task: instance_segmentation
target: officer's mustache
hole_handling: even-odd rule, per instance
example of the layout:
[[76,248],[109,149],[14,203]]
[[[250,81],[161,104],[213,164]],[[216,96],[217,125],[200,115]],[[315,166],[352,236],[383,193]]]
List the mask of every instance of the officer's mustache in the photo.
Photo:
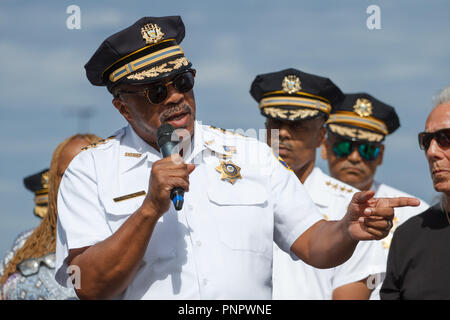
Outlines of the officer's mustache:
[[161,113],[160,118],[161,123],[167,122],[166,121],[170,118],[186,114],[186,113],[190,114],[194,113],[190,105],[186,103],[183,103],[183,104],[175,106],[165,110]]
[[342,164],[341,170],[354,169],[355,169],[361,172],[365,172],[364,168],[362,168],[362,167],[358,165],[344,164],[343,166]]

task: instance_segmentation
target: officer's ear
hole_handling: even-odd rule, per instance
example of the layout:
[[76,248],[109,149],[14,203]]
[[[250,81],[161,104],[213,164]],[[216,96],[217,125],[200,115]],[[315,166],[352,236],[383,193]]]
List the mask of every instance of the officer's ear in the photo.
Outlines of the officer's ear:
[[328,155],[329,157],[328,151],[328,147],[331,143],[329,140],[329,136],[326,135],[327,131],[326,129],[325,131],[325,135],[321,145],[321,158],[324,160],[328,160]]
[[316,121],[318,122],[319,129],[318,130],[317,144],[316,148],[319,148],[325,142],[327,129],[325,126],[325,124],[327,119],[328,118],[324,116],[320,116]]
[[326,139],[326,131],[327,129],[323,126],[319,129],[318,146],[316,147],[320,147],[325,143]]
[[321,146],[321,158],[324,160],[328,160],[328,155],[327,146],[328,140],[325,138],[322,143]]

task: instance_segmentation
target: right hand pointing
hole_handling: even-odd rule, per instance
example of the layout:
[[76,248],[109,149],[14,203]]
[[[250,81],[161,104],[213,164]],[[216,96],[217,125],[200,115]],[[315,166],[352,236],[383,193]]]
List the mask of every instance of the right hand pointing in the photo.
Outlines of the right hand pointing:
[[155,162],[152,167],[149,185],[149,191],[144,201],[143,205],[150,206],[154,209],[158,216],[158,219],[160,217],[169,210],[171,201],[170,198],[170,192],[175,187],[182,187],[187,193],[189,190],[189,175],[195,168],[195,164],[185,164],[182,158],[177,154],[175,154]]

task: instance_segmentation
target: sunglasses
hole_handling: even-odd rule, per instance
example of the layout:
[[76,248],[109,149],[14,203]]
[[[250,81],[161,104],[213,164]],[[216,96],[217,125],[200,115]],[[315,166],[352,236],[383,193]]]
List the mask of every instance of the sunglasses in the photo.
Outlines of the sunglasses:
[[196,73],[196,69],[189,69],[175,76],[171,81],[167,82],[158,82],[150,84],[144,91],[130,91],[122,90],[118,92],[119,95],[123,93],[142,95],[146,96],[150,103],[155,104],[159,104],[163,102],[167,97],[168,93],[168,86],[172,84],[177,91],[181,93],[185,93],[189,91],[193,88],[194,84],[194,78]]
[[365,160],[370,161],[375,160],[378,156],[380,152],[380,147],[376,145],[369,143],[364,143],[356,142],[345,140],[337,142],[333,145],[333,151],[335,155],[339,158],[345,157],[350,155],[353,151],[356,146],[359,153],[361,157]]
[[17,266],[21,274],[26,277],[38,273],[41,264],[45,264],[48,268],[53,269],[55,268],[55,253],[50,253],[40,258],[35,258],[27,259],[23,261]]
[[440,147],[442,147],[446,148],[450,147],[450,128],[446,128],[448,129],[442,129],[435,132],[430,133],[428,132],[422,132],[418,134],[418,139],[420,148],[425,151],[428,150],[432,140],[435,139],[435,140]]

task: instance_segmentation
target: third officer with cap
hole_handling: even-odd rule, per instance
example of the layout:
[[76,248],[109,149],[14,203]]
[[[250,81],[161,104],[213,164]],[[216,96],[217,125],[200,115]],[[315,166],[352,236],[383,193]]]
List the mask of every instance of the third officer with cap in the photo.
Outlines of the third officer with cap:
[[[383,143],[386,137],[396,131],[400,126],[399,118],[394,108],[366,93],[355,93],[351,94],[345,94],[343,99],[335,106],[327,122],[327,138],[322,147],[322,158],[328,161],[329,171],[331,176],[361,190],[375,190],[375,197],[412,197],[408,194],[393,187],[375,180],[375,174],[378,167],[382,165],[385,147]],[[424,211],[429,205],[421,199],[421,205],[417,207],[399,208],[395,209],[395,216],[390,234],[378,244],[383,247],[385,263],[386,261],[393,233],[398,226],[412,216]],[[379,299],[379,290],[384,277],[384,271],[381,277],[374,278],[373,285],[377,286],[370,299]]]
[[[343,96],[342,92],[330,79],[290,68],[276,72],[258,75],[252,83],[250,92],[258,103],[261,113],[266,119],[266,126],[269,136],[269,143],[280,158],[295,174],[304,185],[309,195],[325,219],[340,220],[345,216],[349,204],[356,189],[325,174],[315,165],[316,151],[323,141],[326,131],[324,125],[333,107]],[[366,278],[382,270],[381,259],[382,252],[374,241],[359,243],[352,257],[341,266],[325,270],[312,267],[300,261],[294,261],[274,244],[273,287],[273,299],[369,299],[370,291],[366,284]]]

